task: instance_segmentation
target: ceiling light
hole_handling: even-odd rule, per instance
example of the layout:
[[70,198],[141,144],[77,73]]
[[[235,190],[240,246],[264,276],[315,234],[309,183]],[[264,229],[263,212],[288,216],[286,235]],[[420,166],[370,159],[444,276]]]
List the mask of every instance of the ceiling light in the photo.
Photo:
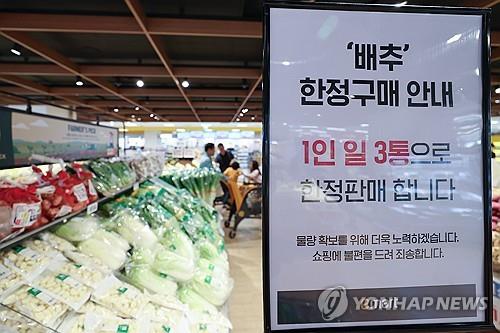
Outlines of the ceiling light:
[[236,121],[239,122],[240,120],[240,118],[237,118]]
[[131,118],[135,118],[135,115],[131,115]]
[[498,100],[497,98],[495,101],[496,104],[499,104],[500,102],[499,98]]
[[134,111],[139,111],[140,109],[139,105],[138,107],[137,105],[134,109],[136,110]]
[[84,84],[84,83],[78,75],[75,82],[76,86],[83,86]]
[[408,1],[405,1],[398,3],[393,6],[397,7],[402,7],[406,5],[407,5]]
[[144,81],[140,79],[136,81],[136,86],[140,88],[142,88],[144,85]]
[[155,120],[159,120],[160,118],[157,116],[154,117]]
[[119,112],[119,109],[115,107],[113,110],[116,114],[117,113]]
[[155,116],[152,112],[150,115],[151,118],[155,117]]
[[181,84],[183,86],[181,87],[187,88],[191,85],[190,84],[187,80],[183,80]]
[[285,66],[289,66],[291,63],[288,61],[284,61],[281,63]]
[[16,43],[15,43],[10,50],[11,52],[12,53],[16,55],[16,56],[20,56],[21,54],[20,48],[18,44]]
[[244,114],[248,112],[250,110],[248,108],[244,108],[243,110],[242,108],[242,113],[244,113]]
[[139,118],[136,119],[139,121],[141,121],[143,119],[139,117]]
[[240,112],[239,117],[243,117],[244,115],[245,114],[241,113]]
[[495,93],[500,94],[500,87],[499,87],[495,89]]
[[252,115],[251,120],[255,120],[255,116],[253,116]]

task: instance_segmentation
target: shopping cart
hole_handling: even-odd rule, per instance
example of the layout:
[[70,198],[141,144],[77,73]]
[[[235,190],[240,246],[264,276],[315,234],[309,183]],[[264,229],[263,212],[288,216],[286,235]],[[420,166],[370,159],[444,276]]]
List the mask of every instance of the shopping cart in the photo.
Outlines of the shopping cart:
[[235,238],[236,236],[238,226],[244,218],[255,217],[260,217],[262,210],[262,186],[259,184],[242,186],[243,192],[238,188],[237,184],[228,183],[229,192],[232,199],[232,203],[228,219],[225,222],[225,227],[230,228],[233,216],[235,217],[233,225],[229,233],[229,238]]
[[229,207],[230,207],[232,203],[230,195],[229,185],[227,181],[225,180],[221,180],[220,183],[223,194],[220,196],[216,197],[214,201],[214,205],[218,205],[219,204],[223,206],[224,208]]

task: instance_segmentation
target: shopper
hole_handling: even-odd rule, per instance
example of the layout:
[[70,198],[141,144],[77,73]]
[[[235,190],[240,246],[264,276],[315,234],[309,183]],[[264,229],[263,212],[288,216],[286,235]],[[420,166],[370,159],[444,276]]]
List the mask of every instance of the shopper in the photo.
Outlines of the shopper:
[[215,152],[215,145],[212,143],[207,143],[204,148],[205,150],[205,154],[200,163],[200,168],[214,169],[214,167],[212,161],[212,157],[214,156]]
[[238,177],[242,174],[240,170],[240,166],[238,162],[237,163],[236,161],[231,163],[230,167],[227,168],[224,172],[224,174],[227,178],[228,182],[232,182],[237,183],[238,179]]
[[249,184],[250,183],[261,184],[262,182],[262,176],[261,172],[259,168],[259,164],[256,160],[252,160],[251,164],[250,173],[247,175],[244,176],[248,179]]
[[223,172],[226,177],[228,187],[231,193],[231,196],[235,205],[230,209],[233,209],[241,204],[242,199],[242,191],[243,189],[239,186],[238,181],[239,176],[242,174],[240,170],[240,166],[238,162],[235,161]]
[[221,172],[223,172],[229,167],[231,162],[234,158],[233,154],[229,151],[227,151],[222,143],[219,143],[218,146],[219,154],[217,155],[215,160],[219,165]]

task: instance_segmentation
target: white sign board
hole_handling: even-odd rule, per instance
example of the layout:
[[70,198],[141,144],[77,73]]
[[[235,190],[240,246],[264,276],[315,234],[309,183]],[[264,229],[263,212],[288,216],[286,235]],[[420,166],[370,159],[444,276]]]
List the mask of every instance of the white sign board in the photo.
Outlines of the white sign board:
[[403,12],[298,8],[271,5],[267,12],[267,66],[268,112],[267,116],[268,156],[267,247],[267,331],[388,325],[491,324],[487,300],[484,260],[487,243],[485,210],[489,206],[487,177],[488,167],[483,164],[489,145],[485,123],[483,81],[489,74],[483,72],[485,37],[483,12],[418,13],[408,9]]

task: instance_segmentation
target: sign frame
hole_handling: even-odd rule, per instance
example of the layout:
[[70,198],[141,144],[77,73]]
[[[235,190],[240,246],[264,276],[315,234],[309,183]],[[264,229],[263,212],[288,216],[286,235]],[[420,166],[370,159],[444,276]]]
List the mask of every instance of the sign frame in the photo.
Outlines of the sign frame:
[[[491,185],[491,130],[490,117],[491,100],[490,93],[491,89],[490,74],[490,21],[491,9],[453,7],[423,6],[404,6],[364,4],[346,4],[319,2],[313,4],[309,2],[288,0],[282,1],[265,0],[263,18],[264,67],[263,74],[263,196],[262,226],[263,232],[262,245],[264,332],[269,333],[328,332],[393,332],[493,332],[493,303],[492,248],[491,221],[492,207],[491,200],[492,196]],[[483,184],[484,238],[484,295],[488,298],[484,321],[480,322],[425,324],[362,326],[276,330],[271,330],[270,283],[269,217],[270,153],[270,8],[309,9],[324,10],[372,12],[461,15],[482,16],[481,52],[482,86],[482,145],[483,171],[482,180]]]
[[[51,115],[33,112],[28,112],[16,109],[5,107],[0,106],[0,116],[5,113],[16,114],[30,115],[38,117],[61,121],[68,122],[76,123],[89,126],[93,126],[112,130],[116,131],[116,154],[108,157],[113,157],[118,156],[120,150],[119,147],[119,138],[120,134],[118,128],[109,126],[93,124],[93,123],[80,120],[69,119],[67,118]],[[17,168],[28,167],[32,165],[33,164],[29,163],[25,164],[11,165],[0,166],[0,170],[13,169]],[[10,133],[9,143],[12,145],[13,136],[12,131],[12,124],[9,124],[10,128]],[[74,158],[70,160],[64,160],[68,162],[76,161]]]

